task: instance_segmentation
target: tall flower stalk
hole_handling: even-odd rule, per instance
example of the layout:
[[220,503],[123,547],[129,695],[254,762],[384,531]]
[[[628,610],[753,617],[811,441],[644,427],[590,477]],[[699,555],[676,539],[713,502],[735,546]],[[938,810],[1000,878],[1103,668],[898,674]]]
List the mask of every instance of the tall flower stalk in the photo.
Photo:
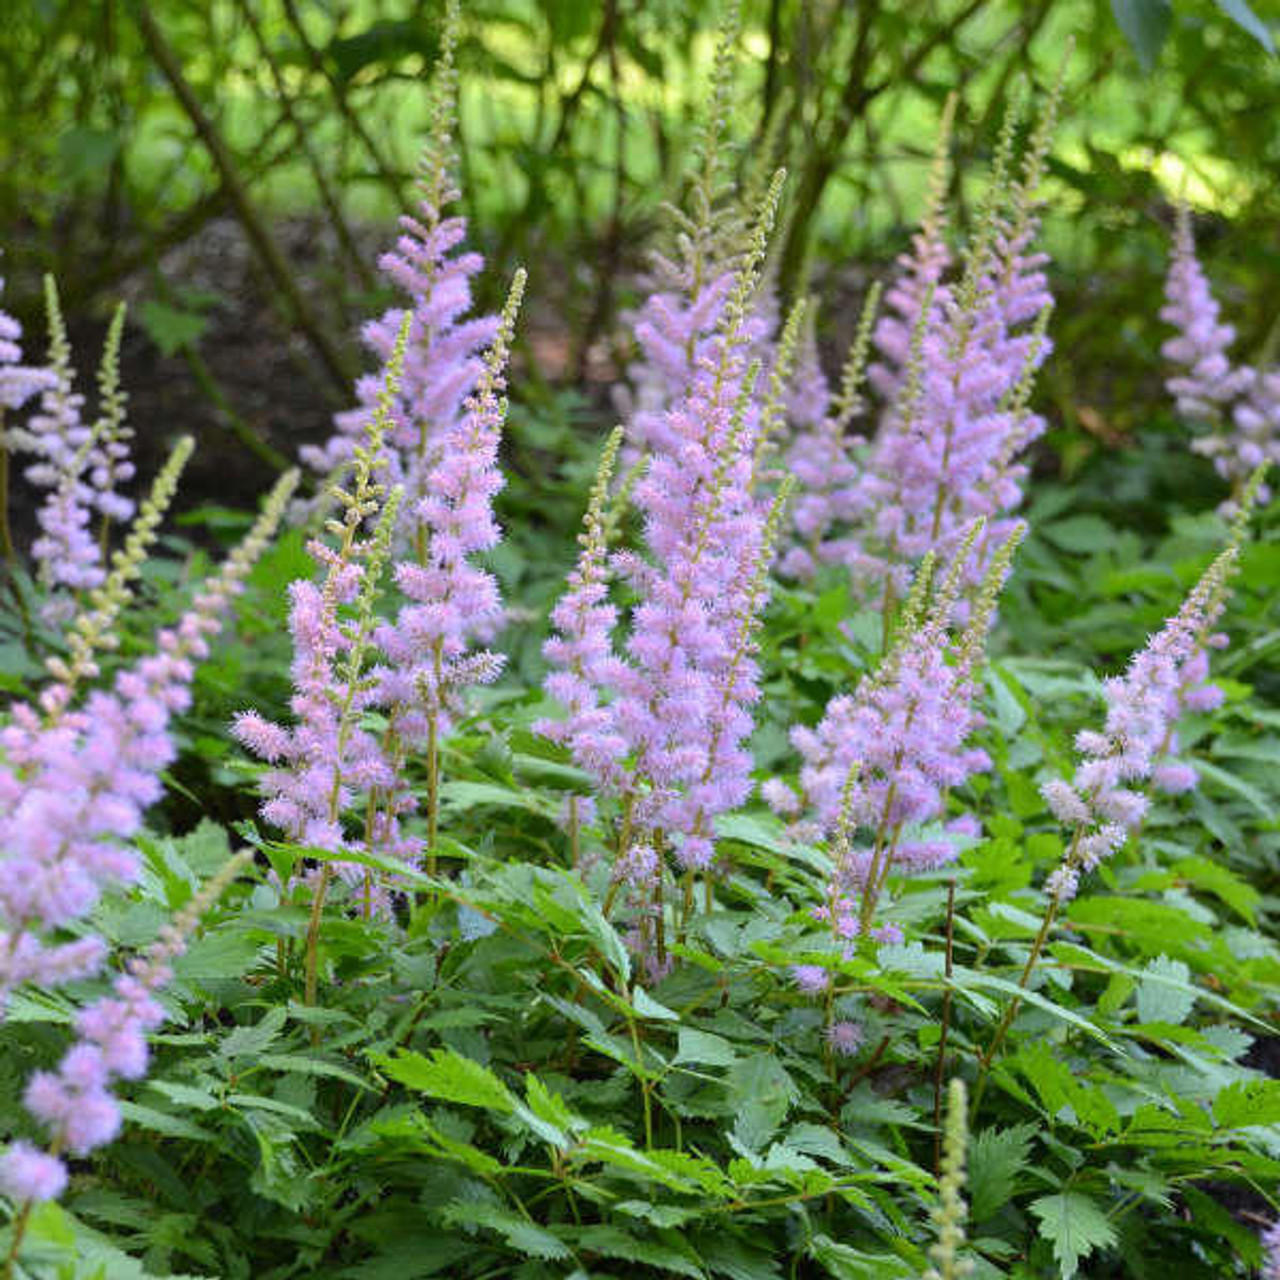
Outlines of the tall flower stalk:
[[686,872],[707,871],[714,860],[714,818],[738,805],[750,791],[750,758],[740,745],[750,727],[757,677],[751,657],[753,627],[766,595],[764,572],[772,554],[771,501],[755,491],[762,412],[755,399],[759,364],[750,360],[752,306],[783,178],[776,174],[724,303],[711,356],[704,357],[684,398],[664,417],[662,433],[645,439],[650,461],[634,487],[633,501],[643,517],[647,556],[621,552],[610,567],[629,581],[638,596],[620,652],[610,638],[616,617],[608,596],[601,501],[590,509],[584,555],[554,619],[560,634],[548,647],[548,658],[561,669],[548,680],[548,692],[564,701],[570,717],[543,730],[569,746],[576,762],[621,803],[613,889],[626,885],[638,915],[637,946],[660,967],[664,964],[662,886],[667,854]]
[[[1202,672],[1202,655],[1224,610],[1239,552],[1234,539],[1203,574],[1178,611],[1132,660],[1124,674],[1104,681],[1107,710],[1103,731],[1080,731],[1075,741],[1082,758],[1071,781],[1052,779],[1041,790],[1053,815],[1073,832],[1063,861],[1044,882],[1046,904],[1039,928],[1018,981],[1020,991],[1027,988],[1061,908],[1076,896],[1081,878],[1115,853],[1141,824],[1149,803],[1141,787],[1153,780],[1184,707],[1188,678]],[[980,1056],[977,1098],[981,1097],[986,1075],[1023,1002],[1019,994],[1008,1004],[985,1052]],[[1258,474],[1249,494],[1250,502],[1262,478]]]
[[387,368],[406,318],[410,329],[384,435],[384,481],[389,487],[401,484],[407,496],[400,513],[396,545],[409,547],[421,562],[431,532],[420,513],[420,502],[431,493],[431,478],[483,370],[482,352],[493,342],[499,323],[498,316],[472,316],[472,281],[484,266],[481,255],[458,249],[467,236],[466,219],[450,212],[460,194],[452,173],[456,166],[453,133],[457,112],[456,45],[462,20],[458,0],[448,0],[441,38],[440,54],[429,91],[429,123],[419,167],[419,202],[416,214],[400,218],[401,234],[393,250],[380,256],[379,267],[389,282],[408,297],[406,306],[391,308],[363,329],[364,342],[383,364],[379,373],[362,377],[356,385],[358,405],[335,416],[336,433],[323,447],[308,446],[301,451],[302,460],[326,477],[350,467],[384,391]]
[[[365,442],[354,447],[352,486],[332,488],[340,513],[325,524],[337,546],[314,539],[307,548],[325,574],[321,583],[300,579],[291,584],[290,630],[294,640],[292,711],[298,720],[290,729],[265,720],[255,712],[240,713],[233,724],[239,741],[274,766],[262,777],[263,816],[296,843],[337,854],[348,841],[341,822],[358,791],[391,783],[391,771],[377,738],[357,722],[375,702],[374,682],[364,672],[377,622],[374,608],[402,494],[398,487],[388,495],[376,475],[385,467],[384,444],[411,323],[406,315],[388,366],[382,394],[368,427]],[[305,997],[308,1004],[316,1002],[320,922],[335,861],[326,859],[315,881],[305,947]],[[347,868],[354,879],[363,873],[353,864]],[[365,529],[376,518],[372,534]]]
[[[1232,486],[1232,493],[1223,505],[1224,514],[1231,515],[1239,508],[1242,490],[1257,467],[1280,462],[1280,369],[1233,364],[1228,352],[1236,330],[1220,320],[1220,309],[1196,256],[1189,210],[1184,206],[1178,210],[1173,253],[1166,281],[1166,303],[1159,316],[1179,331],[1161,347],[1172,368],[1165,382],[1181,413],[1210,429],[1192,442],[1192,449],[1211,459],[1218,474]],[[1270,492],[1264,484],[1258,495],[1263,503],[1269,500]]]
[[[791,737],[804,762],[799,776],[808,812],[832,839],[835,867],[824,915],[844,942],[871,935],[876,909],[892,872],[914,874],[944,866],[955,858],[958,847],[946,833],[931,834],[927,826],[943,818],[947,792],[991,765],[986,752],[967,743],[982,720],[973,707],[977,669],[994,607],[1020,537],[1017,530],[996,553],[982,583],[968,626],[956,636],[948,630],[961,582],[961,558],[954,560],[948,575],[935,583],[932,556],[926,557],[906,599],[899,631],[879,670],[864,679],[856,691],[833,698],[817,727],[795,727]],[[794,796],[774,787],[768,798],[783,810],[799,807]],[[967,554],[982,533],[981,521],[973,523],[960,546]],[[897,937],[891,925],[874,936]]]

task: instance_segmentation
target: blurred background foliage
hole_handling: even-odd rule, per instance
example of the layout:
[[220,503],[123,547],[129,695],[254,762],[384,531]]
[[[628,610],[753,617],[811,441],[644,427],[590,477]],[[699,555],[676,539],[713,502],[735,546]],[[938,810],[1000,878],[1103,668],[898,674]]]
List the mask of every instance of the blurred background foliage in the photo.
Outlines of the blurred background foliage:
[[[358,327],[387,301],[374,262],[410,203],[442,5],[421,0],[6,0],[0,52],[0,231],[9,306],[39,335],[39,273],[52,270],[61,280],[74,334],[99,339],[109,304],[125,295],[133,307],[124,370],[144,438],[191,428],[215,441],[194,481],[228,499],[322,432],[360,365]],[[1144,467],[1126,495],[1136,513],[1205,482],[1204,504],[1217,500],[1207,467],[1159,441],[1174,425],[1160,388],[1160,295],[1173,199],[1192,202],[1204,259],[1246,354],[1278,342],[1273,280],[1280,277],[1280,72],[1267,0],[1027,0],[744,0],[733,131],[743,172],[774,157],[789,168],[787,226],[776,249],[783,286],[812,288],[821,301],[820,333],[834,367],[870,278],[883,277],[911,234],[945,95],[959,91],[952,211],[963,229],[1010,94],[1050,83],[1072,38],[1063,119],[1053,154],[1045,229],[1059,305],[1051,326],[1058,348],[1039,393],[1055,427],[1041,465],[1087,483],[1120,450],[1143,445]],[[512,434],[516,470],[566,472],[565,494],[576,493],[573,444],[583,420],[608,421],[606,386],[621,365],[617,319],[641,286],[645,250],[664,234],[663,199],[678,199],[714,49],[716,7],[682,0],[483,0],[465,5],[459,160],[472,241],[490,257],[481,300],[492,306],[518,262],[532,273],[517,386],[526,407]]]

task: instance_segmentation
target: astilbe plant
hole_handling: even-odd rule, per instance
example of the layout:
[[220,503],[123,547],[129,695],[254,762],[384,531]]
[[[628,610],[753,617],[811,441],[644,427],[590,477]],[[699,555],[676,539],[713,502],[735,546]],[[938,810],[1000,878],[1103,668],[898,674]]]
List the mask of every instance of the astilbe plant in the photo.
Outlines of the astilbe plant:
[[[117,621],[129,599],[135,556],[145,556],[150,538],[136,538],[118,553],[90,611],[78,617],[68,638],[69,657],[49,660],[52,679],[35,704],[16,703],[0,731],[0,844],[6,855],[0,882],[0,1000],[27,983],[50,989],[97,973],[106,959],[107,947],[82,925],[104,893],[133,885],[141,867],[133,844],[145,811],[161,794],[160,774],[177,756],[170,722],[189,705],[194,666],[204,657],[250,570],[273,536],[298,478],[292,471],[279,481],[248,536],[199,590],[178,623],[155,634],[155,651],[116,671],[109,688],[92,689],[80,703],[80,686],[99,674],[97,653],[113,646]],[[55,1070],[36,1072],[25,1091],[26,1108],[52,1135],[46,1154],[25,1142],[13,1143],[0,1160],[0,1185],[22,1205],[12,1243],[16,1254],[29,1204],[58,1196],[66,1183],[63,1155],[82,1156],[110,1141],[120,1128],[120,1111],[108,1088],[114,1079],[137,1079],[147,1070],[146,1034],[165,1016],[153,997],[208,899],[200,894],[150,951],[114,981],[114,994],[83,1007],[73,1021],[77,1039]],[[188,441],[161,475],[138,517],[144,532],[158,522],[189,449]],[[219,877],[209,887],[215,896],[227,882]]]
[[[32,414],[23,429],[10,435],[20,448],[36,457],[25,469],[26,480],[49,491],[37,515],[41,533],[31,548],[43,586],[51,590],[60,586],[75,591],[100,586],[105,576],[100,549],[91,531],[92,491],[85,476],[95,432],[81,420],[84,396],[75,391],[71,352],[53,278],[45,277],[45,291],[50,343],[49,366],[53,382],[41,395],[38,413]],[[56,602],[55,611],[65,615],[67,601]]]
[[751,757],[743,745],[752,725],[750,707],[759,694],[752,636],[767,594],[765,578],[774,530],[768,497],[756,490],[759,411],[753,402],[759,367],[746,365],[750,311],[781,186],[778,174],[766,195],[760,218],[721,310],[715,344],[680,402],[665,414],[663,436],[648,438],[649,461],[633,492],[650,558],[628,553],[614,557],[614,568],[628,579],[637,597],[621,654],[612,649],[609,634],[615,615],[607,600],[599,484],[589,517],[583,557],[556,620],[562,636],[550,642],[546,656],[563,670],[550,678],[547,691],[567,704],[569,720],[542,722],[541,731],[568,746],[576,762],[622,802],[614,886],[625,885],[639,913],[635,943],[660,970],[665,963],[661,901],[666,851],[671,850],[690,883],[695,872],[708,872],[714,859],[714,818],[739,806],[750,793]]
[[[262,816],[295,844],[333,854],[347,847],[399,846],[398,829],[390,824],[374,798],[395,788],[395,776],[378,736],[362,725],[363,716],[376,705],[376,688],[368,673],[376,616],[373,609],[390,554],[395,518],[404,494],[399,486],[388,494],[376,475],[386,467],[385,440],[409,334],[409,319],[406,315],[387,367],[383,389],[363,443],[355,446],[350,487],[332,490],[340,513],[325,523],[337,546],[313,537],[307,550],[324,576],[319,583],[302,577],[290,584],[289,628],[293,643],[291,710],[296,722],[288,727],[267,720],[255,711],[239,712],[232,727],[238,740],[271,766],[261,778]],[[334,864],[326,860],[315,884],[311,930],[308,940],[308,999],[314,999],[316,942],[320,918]],[[367,795],[362,838],[349,837],[343,826],[344,816]],[[365,913],[385,905],[385,892],[366,879]],[[345,861],[336,869],[353,884],[365,878],[362,866]]]
[[[1045,910],[1017,984],[1022,991],[1028,987],[1062,907],[1077,895],[1081,878],[1118,852],[1140,828],[1150,803],[1144,788],[1149,784],[1177,793],[1195,785],[1194,767],[1174,759],[1179,719],[1188,709],[1208,709],[1221,703],[1221,690],[1208,682],[1208,650],[1226,643],[1216,626],[1226,606],[1248,515],[1262,486],[1263,471],[1257,468],[1246,486],[1229,543],[1204,572],[1179,609],[1130,661],[1124,674],[1104,681],[1107,710],[1103,731],[1081,730],[1075,740],[1082,759],[1071,781],[1055,777],[1044,784],[1041,792],[1052,814],[1073,832],[1063,859],[1044,882]],[[1009,1003],[980,1061],[979,1099],[990,1067],[1021,1006],[1020,994]]]
[[480,254],[457,250],[466,238],[466,218],[448,211],[460,197],[454,177],[453,121],[456,115],[457,84],[454,57],[460,22],[459,5],[451,0],[442,31],[441,52],[430,91],[430,123],[420,165],[420,196],[417,215],[401,217],[402,233],[394,249],[378,259],[386,280],[408,296],[408,306],[391,308],[364,328],[364,342],[382,360],[382,371],[362,377],[356,387],[358,406],[336,415],[337,433],[322,447],[304,447],[302,460],[325,476],[351,466],[355,451],[375,414],[402,324],[408,320],[409,334],[385,432],[385,482],[402,487],[407,495],[399,516],[398,541],[410,544],[422,560],[430,531],[421,502],[430,495],[433,471],[446,451],[449,437],[458,427],[483,368],[482,353],[495,340],[499,316],[471,316],[473,279],[484,267]]
[[[648,452],[673,452],[680,448],[680,435],[670,416],[685,398],[708,360],[715,361],[719,330],[750,230],[749,224],[766,192],[738,191],[729,173],[729,124],[733,114],[732,96],[735,85],[735,48],[739,33],[736,6],[727,6],[718,36],[709,99],[704,107],[696,150],[697,169],[689,191],[687,212],[668,203],[663,209],[675,228],[674,252],[653,252],[643,305],[624,316],[637,352],[627,369],[627,382],[616,387],[613,401],[628,426],[621,459],[629,472],[642,465]],[[777,306],[764,280],[758,279],[747,312],[740,319],[737,340],[744,354],[741,371],[755,358],[766,371],[772,362]]]
[[[499,539],[491,502],[502,483],[497,450],[506,409],[503,376],[524,281],[518,272],[475,390],[460,420],[446,433],[415,518],[428,535],[422,556],[397,563],[393,579],[405,598],[393,622],[376,613],[405,491],[399,485],[388,493],[377,475],[386,468],[386,442],[412,322],[404,316],[377,407],[355,452],[351,487],[332,490],[342,513],[326,525],[337,546],[313,538],[308,549],[324,575],[320,584],[302,578],[291,584],[290,630],[294,641],[292,727],[282,726],[251,711],[238,714],[233,730],[242,743],[271,766],[262,776],[262,815],[294,844],[335,855],[350,849],[415,865],[425,842],[403,826],[417,802],[405,781],[406,757],[425,750],[427,774],[427,854],[434,869],[440,743],[451,711],[465,686],[494,678],[501,667],[496,656],[470,648],[478,634],[489,632],[501,609],[497,582],[470,559]],[[306,954],[306,999],[313,1004],[317,994],[319,941],[324,903],[335,869],[353,890],[363,914],[388,913],[393,885],[374,876],[365,864],[340,857],[326,859],[313,882]],[[373,711],[385,717],[386,729],[378,734],[364,724]]]
[[[854,693],[833,697],[816,727],[794,727],[791,738],[803,761],[799,777],[803,800],[777,778],[767,786],[765,796],[782,815],[804,814],[834,850],[833,878],[819,915],[846,946],[871,932],[872,918],[890,875],[918,873],[947,865],[959,855],[956,836],[975,834],[971,819],[957,819],[952,831],[928,829],[944,817],[947,794],[992,763],[986,752],[969,741],[984,721],[975,708],[977,667],[996,602],[1022,531],[1017,529],[993,557],[967,628],[955,636],[950,629],[963,559],[954,560],[949,575],[935,584],[933,555],[926,556],[905,605],[899,635],[877,671],[865,677]],[[960,547],[966,555],[982,532],[981,521],[973,523]],[[901,940],[901,930],[888,924],[874,931],[880,940]]]
[[[1165,286],[1166,303],[1159,317],[1177,329],[1177,334],[1165,342],[1161,351],[1172,367],[1165,384],[1183,416],[1210,428],[1191,442],[1194,450],[1212,459],[1218,474],[1232,486],[1232,494],[1224,504],[1224,513],[1231,515],[1244,485],[1258,466],[1280,463],[1280,369],[1235,364],[1227,354],[1236,330],[1220,320],[1220,309],[1196,255],[1190,212],[1184,205],[1178,211],[1173,251]],[[1264,484],[1258,496],[1265,504],[1271,493]]]
[[[886,403],[877,431],[863,450],[855,451],[845,432],[860,403],[854,398],[873,308],[868,308],[847,368],[844,390],[811,445],[801,437],[792,444],[792,456],[822,480],[815,501],[803,496],[797,506],[796,548],[783,561],[789,572],[809,577],[822,562],[844,565],[861,595],[882,594],[886,619],[906,589],[913,563],[932,550],[945,571],[975,518],[985,519],[984,531],[965,568],[968,592],[974,589],[994,551],[1009,535],[1026,471],[1016,457],[1042,431],[1042,421],[1027,408],[1033,374],[1051,349],[1043,328],[1052,302],[1043,270],[1045,258],[1032,247],[1038,224],[1038,194],[1056,114],[1057,87],[1028,139],[1018,174],[1010,172],[1018,115],[1009,111],[977,227],[954,282],[944,278],[952,257],[945,238],[944,200],[951,107],[946,110],[924,221],[886,297],[887,311],[871,331],[880,359],[869,368],[868,379]],[[966,594],[956,602],[963,617]]]

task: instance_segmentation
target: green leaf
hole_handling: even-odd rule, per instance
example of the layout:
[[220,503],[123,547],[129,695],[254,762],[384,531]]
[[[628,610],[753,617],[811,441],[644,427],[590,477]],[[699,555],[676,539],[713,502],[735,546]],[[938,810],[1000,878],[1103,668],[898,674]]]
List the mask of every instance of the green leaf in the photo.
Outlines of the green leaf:
[[1172,14],[1169,0],[1111,0],[1113,15],[1129,43],[1133,48],[1144,71],[1149,72],[1153,70],[1169,31]]
[[749,1150],[759,1150],[781,1124],[797,1094],[795,1083],[774,1054],[759,1053],[735,1063],[728,1074],[727,1080],[730,1104],[736,1114],[735,1135]]
[[706,1273],[686,1252],[660,1242],[651,1237],[640,1238],[613,1225],[596,1225],[575,1230],[571,1237],[578,1247],[611,1258],[617,1258],[700,1280]]
[[279,1006],[271,1009],[255,1024],[236,1027],[223,1039],[218,1048],[219,1058],[230,1059],[245,1056],[257,1056],[266,1051],[279,1035],[287,1020],[287,1011]]
[[326,1077],[339,1080],[368,1092],[374,1088],[370,1083],[348,1069],[320,1058],[299,1053],[277,1054],[268,1053],[258,1058],[258,1065],[285,1073]]
[[1275,54],[1276,48],[1270,28],[1255,14],[1246,0],[1214,0],[1218,8],[1239,27],[1252,36],[1268,53]]
[[[1081,554],[1090,554],[1110,549],[1115,544],[1116,532],[1107,522],[1097,515],[1086,514],[1067,517],[1041,526],[1038,531],[1040,536],[1063,550]],[[1131,5],[1145,8],[1154,6],[1147,4],[1141,4],[1139,0],[1128,0]],[[1113,10],[1118,4],[1123,4],[1125,0],[1113,0]]]
[[971,1218],[976,1223],[981,1223],[993,1215],[1008,1202],[1018,1188],[1019,1176],[1028,1164],[1032,1140],[1036,1132],[1036,1126],[1026,1124],[1006,1129],[986,1129],[975,1135],[970,1144],[968,1159],[968,1179],[971,1201]]
[[122,1100],[119,1104],[121,1114],[125,1121],[142,1129],[172,1137],[198,1142],[211,1142],[215,1140],[214,1134],[180,1116],[157,1110],[143,1104]]
[[495,1110],[505,1114],[515,1110],[516,1100],[499,1078],[482,1065],[449,1049],[436,1049],[428,1056],[410,1051],[401,1051],[396,1056],[373,1055],[372,1059],[384,1074],[414,1090],[444,1101]]
[[1256,907],[1260,899],[1260,894],[1254,887],[1237,877],[1231,870],[1219,863],[1203,857],[1185,858],[1174,865],[1173,870],[1176,876],[1187,881],[1194,887],[1216,896],[1251,924],[1256,924]]
[[1237,1128],[1253,1126],[1268,1126],[1280,1123],[1280,1080],[1255,1079],[1232,1083],[1219,1092],[1213,1101],[1213,1114],[1217,1125],[1224,1128]]
[[1061,1277],[1066,1280],[1076,1275],[1080,1259],[1089,1256],[1095,1248],[1108,1247],[1116,1242],[1116,1234],[1112,1225],[1093,1199],[1079,1192],[1065,1192],[1060,1194],[1042,1197],[1030,1203],[1030,1210],[1040,1221],[1044,1237],[1052,1244],[1055,1257],[1059,1263]]
[[818,1234],[807,1245],[809,1254],[838,1280],[913,1280],[920,1272],[903,1259],[890,1254],[870,1254],[845,1243],[838,1242],[823,1234]]
[[1183,962],[1161,955],[1147,963],[1137,992],[1136,1004],[1139,1019],[1143,1024],[1160,1022],[1179,1025],[1188,1017],[1195,1005],[1195,993],[1188,990],[1190,968]]
[[188,347],[194,347],[208,327],[209,321],[207,317],[191,311],[183,311],[153,299],[143,303],[138,312],[138,318],[144,330],[165,357],[169,357]]
[[561,1259],[571,1255],[568,1246],[555,1235],[512,1211],[493,1204],[455,1201],[444,1210],[444,1219],[452,1225],[472,1225],[484,1227],[503,1236],[507,1243],[521,1255],[549,1260]]
[[673,1063],[700,1063],[717,1066],[732,1066],[738,1058],[731,1043],[718,1035],[683,1026],[678,1033],[678,1051]]
[[643,1017],[647,1019],[666,1021],[679,1021],[679,1015],[669,1008],[663,1005],[647,993],[644,988],[637,985],[632,990],[632,1002],[636,1011]]

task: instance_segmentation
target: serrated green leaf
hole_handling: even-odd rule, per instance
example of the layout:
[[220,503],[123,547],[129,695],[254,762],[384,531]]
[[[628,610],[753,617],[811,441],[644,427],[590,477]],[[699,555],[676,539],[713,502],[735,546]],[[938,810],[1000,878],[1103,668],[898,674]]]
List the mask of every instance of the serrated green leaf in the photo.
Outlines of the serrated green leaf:
[[1006,1129],[987,1129],[975,1134],[970,1143],[968,1158],[968,1179],[973,1223],[981,1223],[994,1214],[1008,1202],[1019,1187],[1020,1175],[1029,1162],[1031,1146],[1036,1130],[1034,1125],[1025,1124]]
[[1280,1124],[1280,1080],[1255,1079],[1234,1082],[1220,1091],[1213,1101],[1213,1113],[1216,1124],[1223,1128],[1235,1128],[1251,1126],[1266,1126]]
[[1190,970],[1185,963],[1162,955],[1148,962],[1137,990],[1136,1003],[1139,1020],[1143,1023],[1162,1022],[1177,1025],[1183,1022],[1195,1006],[1195,995],[1189,989]]
[[1068,1280],[1076,1275],[1080,1260],[1091,1255],[1095,1248],[1106,1248],[1116,1242],[1116,1233],[1111,1223],[1093,1199],[1079,1192],[1065,1192],[1056,1195],[1044,1196],[1031,1202],[1029,1209],[1040,1221],[1043,1235],[1051,1243],[1055,1257],[1059,1263],[1062,1280]]
[[737,1061],[737,1055],[732,1044],[721,1036],[687,1027],[681,1027],[678,1032],[677,1042],[678,1048],[674,1063],[698,1063],[715,1066],[731,1066]]
[[499,1078],[481,1064],[450,1049],[434,1049],[429,1056],[410,1051],[401,1051],[394,1056],[374,1055],[372,1059],[381,1071],[401,1084],[439,1100],[495,1110],[505,1114],[515,1110],[516,1100]]
[[552,1260],[568,1257],[571,1251],[564,1241],[550,1231],[507,1209],[490,1203],[456,1201],[446,1207],[443,1215],[449,1224],[481,1226],[500,1234],[520,1256]]

